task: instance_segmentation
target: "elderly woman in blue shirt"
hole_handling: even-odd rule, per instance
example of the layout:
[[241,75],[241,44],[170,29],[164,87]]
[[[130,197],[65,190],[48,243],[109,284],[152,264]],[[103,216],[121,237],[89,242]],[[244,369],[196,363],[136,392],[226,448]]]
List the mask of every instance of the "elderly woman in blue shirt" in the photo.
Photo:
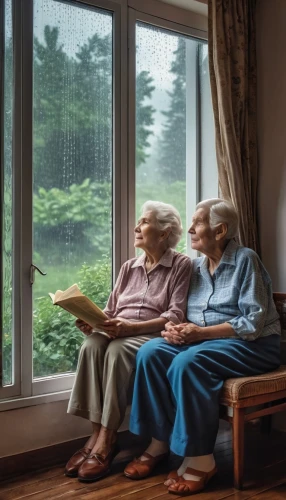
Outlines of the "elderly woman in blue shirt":
[[125,468],[125,475],[135,480],[148,476],[159,461],[167,457],[169,449],[183,458],[180,468],[170,473],[165,483],[170,493],[184,496],[202,491],[217,470],[213,454],[219,421],[219,397],[224,381],[232,377],[251,376],[273,370],[280,365],[280,327],[278,315],[273,302],[271,280],[257,254],[250,249],[240,246],[234,241],[238,228],[237,214],[232,204],[221,199],[212,199],[198,203],[189,231],[194,249],[205,255],[194,260],[191,282],[188,299],[187,314],[188,323],[175,325],[171,322],[166,324],[162,336],[146,343],[138,352],[135,384],[129,429],[136,434],[152,438],[150,445],[144,453]]

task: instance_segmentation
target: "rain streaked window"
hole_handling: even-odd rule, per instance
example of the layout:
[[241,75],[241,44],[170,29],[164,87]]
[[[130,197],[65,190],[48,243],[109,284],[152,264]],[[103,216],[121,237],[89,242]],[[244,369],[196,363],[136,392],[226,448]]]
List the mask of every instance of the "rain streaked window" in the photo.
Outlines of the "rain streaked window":
[[4,6],[5,18],[4,53],[4,134],[3,146],[4,148],[3,154],[4,174],[4,202],[2,218],[3,222],[3,292],[2,297],[3,323],[2,334],[3,332],[3,377],[4,385],[12,384],[12,359],[13,345],[12,322],[12,257],[13,253],[12,226],[13,192],[12,161],[12,137],[13,115],[13,51],[12,28],[12,0],[5,0]]
[[105,306],[111,287],[112,233],[112,53],[113,19],[112,14],[103,10],[49,0],[34,0],[34,57],[33,62],[34,84],[33,109],[33,164],[34,186],[33,209],[34,244],[33,262],[48,274],[44,277],[37,275],[33,290],[33,339],[34,377],[41,377],[54,374],[75,371],[79,348],[83,340],[81,332],[74,327],[74,317],[51,304],[48,293],[63,290],[75,283],[101,307]]
[[[149,199],[158,200],[173,204],[179,211],[183,220],[184,236],[178,247],[180,251],[186,252],[186,218],[189,205],[194,204],[196,200],[190,200],[193,191],[197,193],[196,185],[200,178],[212,179],[209,191],[215,197],[217,193],[216,168],[212,112],[208,68],[208,50],[205,42],[139,22],[136,26],[136,208],[138,217],[142,204]],[[206,191],[199,185],[200,197],[206,197]],[[202,124],[205,129],[202,134]]]

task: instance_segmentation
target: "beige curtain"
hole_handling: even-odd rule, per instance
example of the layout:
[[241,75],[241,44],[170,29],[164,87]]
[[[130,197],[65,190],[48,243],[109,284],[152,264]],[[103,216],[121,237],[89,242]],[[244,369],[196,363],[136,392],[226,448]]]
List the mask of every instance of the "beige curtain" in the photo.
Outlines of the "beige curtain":
[[219,183],[222,198],[231,200],[238,211],[240,220],[239,229],[239,242],[259,252],[259,246],[257,234],[257,149],[256,126],[256,62],[255,39],[255,8],[256,0],[208,0],[209,15],[209,57],[211,88],[214,112]]

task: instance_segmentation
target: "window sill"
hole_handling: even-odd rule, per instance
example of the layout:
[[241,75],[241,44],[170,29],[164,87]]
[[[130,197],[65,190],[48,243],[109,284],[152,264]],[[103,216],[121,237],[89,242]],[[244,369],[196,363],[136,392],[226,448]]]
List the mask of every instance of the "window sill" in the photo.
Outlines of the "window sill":
[[27,397],[25,398],[16,398],[4,400],[0,401],[0,412],[5,411],[32,406],[58,401],[67,400],[70,396],[71,390],[62,391],[45,394]]

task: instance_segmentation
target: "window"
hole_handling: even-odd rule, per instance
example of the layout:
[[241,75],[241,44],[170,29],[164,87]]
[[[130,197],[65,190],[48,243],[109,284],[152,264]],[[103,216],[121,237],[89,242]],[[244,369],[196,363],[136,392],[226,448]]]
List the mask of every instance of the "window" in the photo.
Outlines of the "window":
[[[141,205],[149,198],[172,203],[180,210],[186,231],[194,207],[199,198],[216,195],[217,183],[214,152],[214,136],[208,73],[208,55],[205,33],[129,9],[127,14],[123,0],[27,0],[19,2],[5,0],[2,21],[4,27],[2,69],[2,142],[4,146],[1,162],[3,185],[2,230],[2,339],[3,383],[0,389],[0,398],[10,400],[0,403],[0,409],[31,404],[31,395],[35,401],[66,398],[73,382],[82,335],[74,326],[74,318],[51,303],[47,293],[68,287],[77,282],[84,293],[104,307],[121,264],[134,255],[132,230]],[[190,252],[185,238],[180,244],[179,251]]]
[[33,288],[33,373],[34,378],[75,371],[82,334],[74,325],[74,319],[70,314],[52,305],[48,293],[67,288],[75,282],[94,299],[99,306],[104,307],[111,289],[112,233],[112,124],[113,94],[112,90],[113,26],[112,13],[94,8],[83,8],[71,4],[44,0],[34,0],[33,107],[33,262],[48,274],[44,277],[37,274]]
[[[208,56],[207,43],[203,40],[154,26],[146,22],[136,21],[136,197],[136,211],[138,217],[142,203],[148,199],[157,199],[175,205],[181,214],[184,230],[184,236],[177,249],[185,253],[187,249],[187,226],[197,200],[198,191],[200,198],[207,197],[204,192],[208,189],[209,198],[217,195],[217,184],[214,153],[212,111],[208,80]],[[212,181],[207,180],[211,174]]]

